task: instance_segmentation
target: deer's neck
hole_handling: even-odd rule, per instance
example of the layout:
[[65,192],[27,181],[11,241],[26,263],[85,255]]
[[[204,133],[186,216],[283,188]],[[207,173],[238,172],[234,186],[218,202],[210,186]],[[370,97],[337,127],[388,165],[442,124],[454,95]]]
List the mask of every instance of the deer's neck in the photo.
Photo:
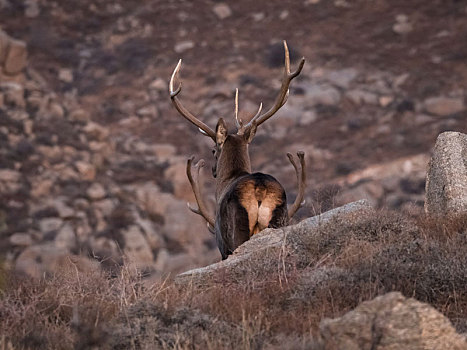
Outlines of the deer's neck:
[[219,159],[217,166],[216,196],[216,199],[219,199],[230,184],[240,176],[251,173],[251,167],[247,144],[233,147],[229,144],[225,144]]

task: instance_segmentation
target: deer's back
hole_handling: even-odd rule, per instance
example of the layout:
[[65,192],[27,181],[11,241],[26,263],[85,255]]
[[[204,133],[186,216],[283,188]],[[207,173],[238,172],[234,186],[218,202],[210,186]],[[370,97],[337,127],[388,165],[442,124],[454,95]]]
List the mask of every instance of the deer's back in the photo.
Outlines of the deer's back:
[[233,252],[236,248],[247,240],[253,235],[268,227],[277,228],[287,225],[288,221],[286,193],[281,184],[271,175],[260,173],[254,173],[242,176],[232,183],[227,191],[221,200],[216,217],[216,225],[215,229],[217,242],[223,259]]

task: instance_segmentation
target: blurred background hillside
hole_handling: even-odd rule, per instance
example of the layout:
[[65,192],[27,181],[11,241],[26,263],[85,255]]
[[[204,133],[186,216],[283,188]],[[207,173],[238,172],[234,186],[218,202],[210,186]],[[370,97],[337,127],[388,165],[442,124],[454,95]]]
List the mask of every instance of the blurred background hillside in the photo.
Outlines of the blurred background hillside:
[[[307,59],[302,74],[292,82],[288,103],[259,129],[250,150],[254,170],[272,174],[285,186],[290,204],[296,196],[295,174],[285,152],[305,151],[308,165],[307,203],[298,214],[300,219],[364,197],[376,207],[413,212],[423,211],[426,168],[437,134],[448,129],[467,133],[466,93],[467,79],[467,1],[340,0],[258,1],[162,1],[102,0],[62,1],[38,0],[0,0],[0,100],[0,253],[5,263],[34,277],[51,271],[70,255],[82,269],[93,269],[97,263],[110,268],[127,257],[155,278],[220,260],[214,239],[201,219],[186,209],[186,201],[194,202],[185,172],[186,160],[191,154],[208,161],[203,176],[206,194],[213,195],[211,142],[174,111],[168,96],[167,83],[178,59],[182,58],[183,103],[212,128],[221,116],[233,125],[234,91],[239,87],[241,113],[254,113],[261,101],[268,109],[278,92],[283,65],[282,39],[288,41],[294,68],[302,55]],[[25,43],[28,61],[22,62]]]

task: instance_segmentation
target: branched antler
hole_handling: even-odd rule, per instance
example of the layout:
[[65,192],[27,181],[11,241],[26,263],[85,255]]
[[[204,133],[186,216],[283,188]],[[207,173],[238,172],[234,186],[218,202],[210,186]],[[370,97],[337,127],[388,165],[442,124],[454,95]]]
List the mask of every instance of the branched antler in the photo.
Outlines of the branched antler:
[[257,127],[267,120],[272,116],[286,103],[289,93],[289,86],[292,80],[300,74],[303,68],[305,62],[305,58],[301,59],[297,69],[293,72],[290,71],[290,57],[288,47],[285,39],[283,43],[284,45],[285,56],[284,69],[284,74],[282,79],[282,83],[280,91],[273,105],[269,110],[262,114],[260,114],[261,110],[261,106],[257,114],[242,128],[245,129],[249,128],[255,122]]
[[194,159],[194,156],[191,156],[187,161],[186,173],[192,188],[196,201],[198,205],[198,208],[193,208],[188,202],[187,204],[188,208],[193,212],[201,216],[206,220],[208,228],[211,233],[214,233],[214,218],[209,213],[202,197],[200,188],[199,177],[201,168],[204,167],[205,163],[203,159],[202,159],[196,163],[195,168],[197,173],[196,176],[196,180],[193,178],[191,170],[192,170],[192,163]]
[[169,82],[169,91],[170,97],[174,106],[181,115],[186,119],[198,127],[199,131],[205,135],[211,137],[215,143],[216,137],[215,132],[208,126],[196,117],[182,105],[177,95],[181,92],[182,85],[180,81],[178,88],[174,91],[174,79],[178,76],[180,69],[182,60],[180,59],[177,65],[172,74],[171,78]]
[[288,210],[288,216],[290,220],[293,217],[299,208],[305,204],[305,200],[303,200],[305,187],[306,183],[306,176],[305,165],[304,152],[300,150],[297,154],[299,160],[301,169],[298,169],[297,163],[295,161],[291,153],[287,153],[289,160],[293,166],[295,170],[297,178],[298,186],[298,193],[294,203]]

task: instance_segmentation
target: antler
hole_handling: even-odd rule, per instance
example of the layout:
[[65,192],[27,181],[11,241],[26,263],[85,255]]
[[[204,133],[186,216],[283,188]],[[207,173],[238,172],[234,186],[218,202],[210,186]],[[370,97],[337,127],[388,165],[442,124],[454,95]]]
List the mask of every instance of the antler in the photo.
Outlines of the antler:
[[260,115],[262,108],[263,104],[261,103],[260,102],[259,108],[256,114],[255,114],[247,125],[244,125],[242,120],[238,118],[238,88],[236,89],[235,102],[235,120],[237,129],[237,133],[238,135],[242,135],[249,126],[250,128],[253,123],[254,123],[256,118]]
[[175,107],[180,114],[189,121],[198,127],[201,132],[205,135],[211,137],[215,143],[216,139],[216,135],[214,131],[208,126],[197,118],[184,107],[181,103],[177,96],[181,91],[182,86],[181,82],[176,90],[174,90],[174,79],[179,73],[180,68],[182,60],[180,59],[177,65],[172,74],[169,84],[169,91],[172,102]]
[[305,62],[305,58],[303,56],[297,69],[291,73],[290,70],[290,60],[288,47],[286,42],[284,39],[285,60],[285,64],[284,75],[282,79],[282,84],[281,89],[277,97],[273,106],[265,113],[260,115],[261,107],[257,114],[252,118],[248,124],[243,127],[243,129],[250,127],[254,122],[258,126],[260,125],[272,116],[286,103],[289,93],[289,86],[291,81],[297,76],[301,73],[303,67]]
[[288,211],[288,216],[290,220],[293,217],[299,208],[305,204],[305,200],[303,200],[306,181],[305,162],[304,155],[303,151],[296,152],[300,162],[301,171],[299,171],[297,164],[294,159],[291,153],[287,153],[289,160],[293,166],[295,170],[297,178],[298,184],[298,193],[295,201]]
[[203,217],[207,221],[207,225],[210,232],[214,233],[214,218],[210,215],[208,211],[201,195],[199,180],[199,174],[201,169],[205,164],[202,158],[195,166],[197,172],[196,181],[193,178],[191,171],[192,167],[192,163],[194,159],[194,156],[191,156],[187,161],[186,173],[190,183],[195,196],[196,201],[198,205],[197,209],[192,207],[187,203],[188,208],[193,212]]

